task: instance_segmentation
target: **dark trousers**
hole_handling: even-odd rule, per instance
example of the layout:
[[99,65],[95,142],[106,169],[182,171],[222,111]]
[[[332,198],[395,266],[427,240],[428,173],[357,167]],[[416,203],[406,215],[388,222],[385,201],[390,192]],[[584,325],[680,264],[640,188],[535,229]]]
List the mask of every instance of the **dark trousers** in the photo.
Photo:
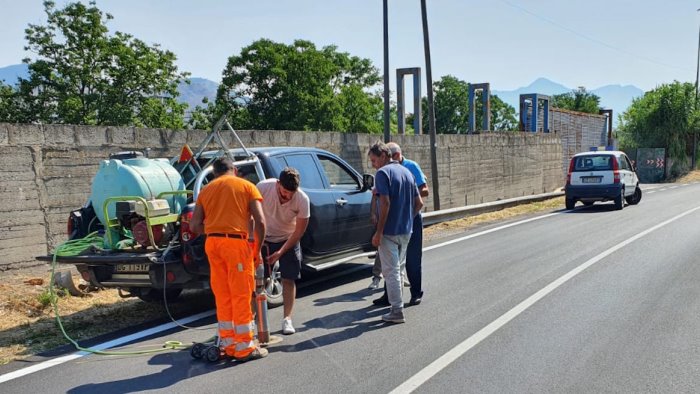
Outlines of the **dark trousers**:
[[422,288],[422,239],[423,225],[422,214],[418,213],[413,219],[413,223],[412,234],[407,248],[406,263],[406,270],[410,286],[411,297],[421,297],[423,293]]

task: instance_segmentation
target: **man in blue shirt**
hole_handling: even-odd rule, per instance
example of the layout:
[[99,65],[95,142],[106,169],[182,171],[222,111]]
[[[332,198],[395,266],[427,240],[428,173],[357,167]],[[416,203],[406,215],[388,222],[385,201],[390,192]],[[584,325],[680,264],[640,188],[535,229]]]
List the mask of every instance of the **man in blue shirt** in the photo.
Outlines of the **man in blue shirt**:
[[377,142],[369,149],[369,157],[373,167],[377,170],[375,181],[376,192],[379,196],[379,211],[376,230],[372,238],[372,244],[377,247],[382,265],[382,273],[384,277],[387,290],[388,301],[391,306],[390,312],[382,316],[382,320],[394,323],[401,323],[405,322],[403,307],[401,276],[402,267],[405,263],[406,253],[413,225],[413,216],[422,209],[423,204],[411,172],[397,162],[391,160],[389,147],[381,142]]
[[[417,305],[421,303],[423,294],[422,287],[422,238],[423,226],[422,215],[419,210],[413,219],[412,234],[408,246],[406,260],[406,271],[410,285],[411,297],[409,305]],[[403,156],[400,146],[393,142],[387,143],[393,160],[398,161],[412,173],[421,198],[426,198],[429,194],[426,177],[417,162],[408,159]]]
[[[423,294],[422,287],[422,237],[423,227],[422,216],[419,210],[413,219],[412,234],[408,245],[405,265],[407,277],[410,283],[411,297],[409,305],[417,305],[421,303]],[[426,177],[418,164],[414,161],[408,159],[403,156],[400,146],[394,142],[390,142],[386,144],[390,151],[392,159],[408,169],[412,174],[421,197],[427,197],[429,194]],[[386,290],[383,296],[373,301],[376,306],[388,305],[388,300]],[[372,284],[378,281],[378,275],[373,268],[374,277]],[[379,262],[375,261],[375,267]],[[370,288],[376,288],[376,286],[370,286]]]

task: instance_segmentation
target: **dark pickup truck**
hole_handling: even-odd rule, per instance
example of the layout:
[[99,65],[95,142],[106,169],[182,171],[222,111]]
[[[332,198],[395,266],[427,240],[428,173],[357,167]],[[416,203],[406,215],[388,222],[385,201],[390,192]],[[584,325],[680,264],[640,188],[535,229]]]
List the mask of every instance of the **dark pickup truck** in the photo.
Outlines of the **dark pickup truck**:
[[[338,156],[320,149],[300,147],[268,147],[244,150],[238,149],[229,151],[239,169],[239,175],[254,183],[264,178],[276,177],[285,166],[295,167],[301,173],[301,187],[310,198],[311,214],[309,225],[301,241],[304,269],[318,271],[373,253],[371,242],[373,227],[369,220],[371,195],[374,179],[370,174],[362,175]],[[209,264],[203,249],[205,236],[196,236],[188,230],[198,192],[211,178],[211,169],[206,167],[219,152],[203,152],[195,158],[202,170],[188,184],[187,189],[193,189],[175,221],[158,230],[158,234],[173,234],[168,242],[160,240],[162,248],[156,250],[140,245],[114,250],[91,250],[76,256],[57,257],[60,264],[74,264],[85,280],[100,288],[119,288],[122,296],[135,296],[148,301],[173,300],[186,288],[209,288]],[[71,213],[69,221],[70,240],[81,238],[94,231],[105,234],[104,220],[96,220],[95,208],[90,201],[86,206]],[[276,267],[272,267],[267,288],[269,303],[274,306],[282,303],[281,288]],[[39,258],[45,260],[53,256],[43,256]],[[133,231],[136,239],[137,229],[135,225]],[[128,161],[130,156],[119,156]]]

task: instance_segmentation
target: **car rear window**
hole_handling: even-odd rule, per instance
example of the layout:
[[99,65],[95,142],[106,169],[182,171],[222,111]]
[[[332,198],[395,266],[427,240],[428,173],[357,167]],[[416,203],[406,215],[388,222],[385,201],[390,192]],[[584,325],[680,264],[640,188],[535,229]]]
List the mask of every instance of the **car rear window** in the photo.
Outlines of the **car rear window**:
[[574,162],[574,171],[592,171],[613,170],[613,164],[612,160],[616,160],[613,155],[586,155],[573,158]]

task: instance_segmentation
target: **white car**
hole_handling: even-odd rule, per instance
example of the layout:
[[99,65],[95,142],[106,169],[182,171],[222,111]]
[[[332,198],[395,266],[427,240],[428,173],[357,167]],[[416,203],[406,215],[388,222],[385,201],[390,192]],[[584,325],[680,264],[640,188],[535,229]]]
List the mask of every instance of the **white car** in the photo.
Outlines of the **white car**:
[[586,206],[592,205],[595,201],[613,201],[617,210],[623,209],[625,201],[631,205],[638,204],[642,196],[642,192],[639,186],[639,181],[635,169],[626,154],[620,151],[593,151],[575,154],[572,158],[569,167],[565,192],[566,209],[573,209],[577,201],[581,201]]

